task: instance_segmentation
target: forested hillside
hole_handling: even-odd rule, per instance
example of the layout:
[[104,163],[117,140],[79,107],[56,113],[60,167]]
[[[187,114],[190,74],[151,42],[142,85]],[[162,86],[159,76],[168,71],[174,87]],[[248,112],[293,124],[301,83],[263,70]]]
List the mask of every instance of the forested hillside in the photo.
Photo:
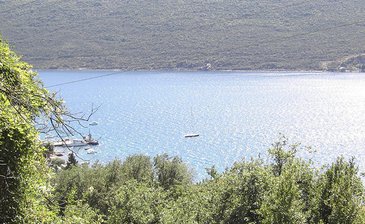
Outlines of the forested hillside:
[[277,0],[263,0],[259,1],[245,0],[162,0],[144,1],[140,0],[68,1],[55,0],[39,1],[30,0],[12,1],[0,0],[0,32],[23,57],[25,61],[32,63],[37,68],[114,68],[127,70],[172,69],[182,69],[195,70],[203,67],[209,62],[213,69],[243,69],[278,70],[282,69],[295,70],[306,70],[321,69],[329,61],[339,61],[343,58],[365,53],[365,5],[363,0],[312,0],[308,1],[298,0],[287,1]]

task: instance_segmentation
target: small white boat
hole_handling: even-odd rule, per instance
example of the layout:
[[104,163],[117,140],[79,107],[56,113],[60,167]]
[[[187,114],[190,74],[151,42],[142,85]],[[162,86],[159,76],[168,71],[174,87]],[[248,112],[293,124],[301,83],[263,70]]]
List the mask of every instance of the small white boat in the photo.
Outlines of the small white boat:
[[52,145],[56,147],[83,147],[89,145],[98,145],[99,143],[98,141],[92,138],[91,134],[88,135],[83,137],[83,139],[68,139],[68,138],[61,141],[52,142]]
[[86,150],[87,154],[94,154],[97,152],[92,148],[88,148],[90,149]]
[[52,142],[51,144],[56,147],[60,147],[63,146],[64,143],[61,141],[55,141],[57,142]]
[[183,137],[188,138],[199,137],[199,134],[187,134]]
[[85,140],[81,139],[64,139],[64,141],[58,141],[53,143],[53,145],[57,147],[57,146],[60,147],[80,147],[88,145],[88,144]]
[[[81,139],[73,139],[69,142],[71,143],[67,146],[74,147],[86,146],[88,144],[87,142]],[[66,144],[68,144],[67,142]]]
[[[199,137],[199,134],[195,133],[189,133],[184,136],[186,138],[190,138]],[[192,107],[191,109],[191,115],[193,121],[193,116]],[[191,129],[193,129],[193,125],[191,122]]]

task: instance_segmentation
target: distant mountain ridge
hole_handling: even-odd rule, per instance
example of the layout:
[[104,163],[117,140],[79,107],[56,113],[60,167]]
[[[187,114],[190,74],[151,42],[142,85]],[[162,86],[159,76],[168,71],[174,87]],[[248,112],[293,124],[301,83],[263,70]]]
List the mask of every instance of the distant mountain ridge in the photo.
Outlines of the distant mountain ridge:
[[361,0],[319,0],[313,1],[294,0],[290,1],[276,0],[153,0],[149,1],[137,0],[106,0],[98,1],[86,0],[70,1],[52,0],[40,1],[28,0],[10,1],[0,0],[0,32],[23,58],[37,68],[48,69],[52,68],[67,69],[85,68],[94,69],[151,70],[196,70],[200,69],[225,70],[319,70],[324,68],[323,63],[334,62],[353,55],[362,55],[365,51],[365,2]]

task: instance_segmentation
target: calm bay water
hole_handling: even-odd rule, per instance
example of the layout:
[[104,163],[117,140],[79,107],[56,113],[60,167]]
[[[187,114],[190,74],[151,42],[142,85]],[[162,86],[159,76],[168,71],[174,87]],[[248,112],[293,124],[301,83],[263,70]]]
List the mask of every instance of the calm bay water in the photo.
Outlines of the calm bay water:
[[[205,169],[214,165],[221,171],[230,166],[236,161],[266,154],[267,149],[278,139],[280,132],[288,137],[292,143],[299,142],[316,150],[313,154],[301,149],[298,155],[312,160],[318,165],[332,162],[339,154],[346,157],[355,156],[361,170],[365,172],[365,74],[301,73],[245,73],[223,72],[172,73],[146,72],[125,72],[100,78],[48,88],[53,91],[59,91],[71,112],[89,112],[92,105],[101,106],[91,120],[98,122],[98,126],[90,126],[91,132],[96,138],[100,138],[101,145],[96,148],[97,154],[89,155],[80,149],[80,156],[91,161],[107,162],[116,158],[123,159],[132,154],[144,154],[152,156],[163,153],[180,156],[195,172],[196,180],[205,177]],[[39,71],[40,76],[46,86],[113,73],[109,71]],[[183,135],[193,132],[201,134],[198,138],[186,139]],[[81,132],[88,134],[89,128],[80,128]]]

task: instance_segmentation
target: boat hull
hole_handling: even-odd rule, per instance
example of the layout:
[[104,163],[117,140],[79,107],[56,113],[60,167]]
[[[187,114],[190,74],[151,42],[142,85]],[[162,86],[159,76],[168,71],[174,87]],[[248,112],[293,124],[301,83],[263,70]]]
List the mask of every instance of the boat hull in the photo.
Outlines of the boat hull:
[[190,138],[199,137],[199,134],[188,134],[183,137],[187,138]]

